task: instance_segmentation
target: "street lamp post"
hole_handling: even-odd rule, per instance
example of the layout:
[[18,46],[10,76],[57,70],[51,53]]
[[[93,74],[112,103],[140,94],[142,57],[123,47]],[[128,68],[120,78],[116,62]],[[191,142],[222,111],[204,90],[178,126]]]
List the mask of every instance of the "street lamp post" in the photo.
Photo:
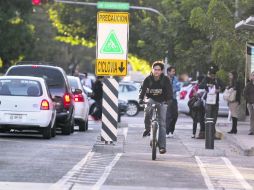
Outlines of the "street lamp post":
[[[166,18],[161,12],[156,9],[149,7],[133,6],[129,6],[129,9],[139,10],[143,10],[152,12],[157,14],[163,18],[166,22],[168,22]],[[97,7],[98,3],[81,2],[76,1],[62,0],[54,0],[54,2],[59,3],[69,4],[76,5],[94,6]],[[106,2],[108,3],[112,3],[113,5],[113,2]]]

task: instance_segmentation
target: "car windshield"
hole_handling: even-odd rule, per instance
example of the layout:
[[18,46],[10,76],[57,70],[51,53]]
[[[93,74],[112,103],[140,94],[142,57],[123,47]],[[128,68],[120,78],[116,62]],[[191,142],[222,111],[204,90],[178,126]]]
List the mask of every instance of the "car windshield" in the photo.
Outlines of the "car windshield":
[[23,79],[0,79],[0,95],[9,96],[29,96],[38,97],[42,95],[42,92],[40,83],[38,81]]
[[51,94],[53,94],[64,93],[66,88],[65,86],[65,82],[64,78],[62,74],[58,69],[42,67],[40,66],[20,66],[16,67],[13,67],[7,74],[7,75],[16,76],[34,76],[44,78]]

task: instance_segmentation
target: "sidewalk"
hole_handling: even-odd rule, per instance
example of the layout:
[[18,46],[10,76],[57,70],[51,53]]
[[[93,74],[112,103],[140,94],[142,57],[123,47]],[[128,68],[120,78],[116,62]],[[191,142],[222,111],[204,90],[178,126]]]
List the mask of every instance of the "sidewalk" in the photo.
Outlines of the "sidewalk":
[[246,119],[246,121],[239,121],[238,124],[237,131],[238,129],[237,134],[228,134],[227,132],[231,130],[231,122],[229,122],[227,118],[218,118],[216,129],[222,133],[223,133],[223,138],[239,148],[245,156],[254,156],[254,136],[252,135],[248,135],[249,133],[249,128],[250,124],[249,119]]

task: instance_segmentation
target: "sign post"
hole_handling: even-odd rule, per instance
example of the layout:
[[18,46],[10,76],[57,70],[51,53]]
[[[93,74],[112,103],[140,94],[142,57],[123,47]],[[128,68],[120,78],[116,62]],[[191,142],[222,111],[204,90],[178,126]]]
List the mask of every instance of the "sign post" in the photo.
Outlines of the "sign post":
[[[124,12],[99,12],[97,15],[97,44],[96,53],[97,57],[96,62],[96,76],[127,76],[127,67],[128,45],[129,19],[129,14]],[[118,82],[113,78],[105,79],[103,83],[102,117],[101,141],[104,141],[106,144],[113,143],[113,141],[117,141],[117,132],[118,110]],[[104,1],[103,7],[107,5]]]

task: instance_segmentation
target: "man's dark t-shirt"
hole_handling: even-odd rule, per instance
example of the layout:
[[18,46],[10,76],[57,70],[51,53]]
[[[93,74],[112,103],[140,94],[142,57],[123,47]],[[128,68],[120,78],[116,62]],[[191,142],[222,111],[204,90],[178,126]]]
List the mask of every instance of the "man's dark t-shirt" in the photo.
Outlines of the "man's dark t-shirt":
[[156,81],[153,76],[154,75],[148,75],[150,76],[146,77],[141,87],[140,92],[139,99],[144,99],[144,95],[145,96],[154,100],[154,101],[161,102],[166,102],[172,99],[172,87],[169,78],[162,74],[160,77],[160,79]]

